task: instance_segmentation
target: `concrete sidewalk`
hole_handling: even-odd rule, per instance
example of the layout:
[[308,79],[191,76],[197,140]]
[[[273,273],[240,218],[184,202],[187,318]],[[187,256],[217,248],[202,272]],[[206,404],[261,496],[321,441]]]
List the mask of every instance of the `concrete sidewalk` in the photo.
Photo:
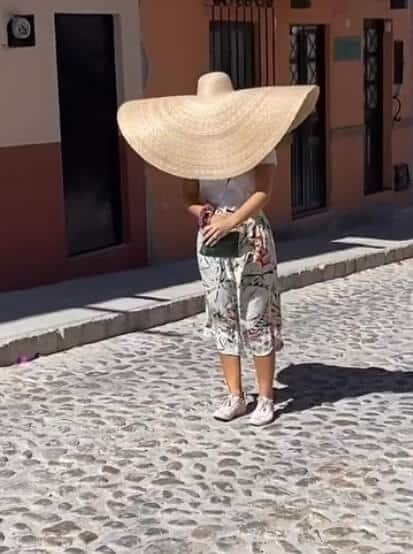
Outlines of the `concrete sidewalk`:
[[[13,364],[21,356],[45,355],[118,335],[148,328],[194,315],[203,310],[203,296],[195,261],[189,261],[72,281],[25,291],[0,294],[0,366]],[[282,241],[278,245],[281,286],[284,291],[302,287],[318,282],[345,276],[352,273],[413,257],[413,207],[397,211],[397,216],[377,223],[354,228],[348,233],[337,233],[296,240]]]

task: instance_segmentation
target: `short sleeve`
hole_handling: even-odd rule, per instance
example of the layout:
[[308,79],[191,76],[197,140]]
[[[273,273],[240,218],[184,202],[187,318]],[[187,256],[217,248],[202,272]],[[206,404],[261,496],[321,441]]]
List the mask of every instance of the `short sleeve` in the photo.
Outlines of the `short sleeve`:
[[276,152],[277,151],[273,150],[261,161],[260,165],[277,165],[277,157]]

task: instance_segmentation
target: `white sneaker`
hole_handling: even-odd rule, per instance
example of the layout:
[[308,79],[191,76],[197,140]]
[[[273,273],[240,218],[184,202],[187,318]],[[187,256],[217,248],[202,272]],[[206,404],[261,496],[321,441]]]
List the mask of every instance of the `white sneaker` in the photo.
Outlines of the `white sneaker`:
[[265,397],[260,397],[257,404],[256,408],[252,414],[250,418],[250,422],[252,425],[259,426],[265,425],[272,422],[274,418],[274,404],[273,400]]
[[244,398],[237,396],[229,395],[220,408],[215,411],[213,415],[215,419],[225,421],[229,421],[235,418],[246,414],[247,410],[247,404]]

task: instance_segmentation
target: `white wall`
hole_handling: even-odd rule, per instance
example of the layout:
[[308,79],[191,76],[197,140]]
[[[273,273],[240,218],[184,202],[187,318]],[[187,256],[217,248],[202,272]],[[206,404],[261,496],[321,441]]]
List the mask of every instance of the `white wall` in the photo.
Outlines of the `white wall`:
[[7,48],[0,45],[0,147],[32,144],[60,142],[58,91],[54,28],[54,13],[110,13],[117,16],[117,48],[119,102],[142,96],[139,0],[0,0],[0,37],[4,41],[8,17],[13,14],[35,14],[36,46],[32,48]]

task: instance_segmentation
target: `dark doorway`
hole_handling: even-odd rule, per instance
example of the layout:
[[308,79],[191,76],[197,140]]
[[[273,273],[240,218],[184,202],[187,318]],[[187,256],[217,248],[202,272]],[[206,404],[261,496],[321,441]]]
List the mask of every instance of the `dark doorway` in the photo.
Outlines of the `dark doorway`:
[[291,160],[292,202],[293,215],[298,215],[325,207],[326,203],[326,141],[325,118],[325,60],[324,27],[320,25],[310,25],[308,26],[292,26],[290,30],[290,60],[291,84],[296,85],[314,84],[320,86],[320,97],[316,109],[294,134],[293,139]]
[[120,170],[117,126],[116,121],[117,103],[113,16],[109,15],[57,14],[55,18],[60,111],[62,159],[68,254],[74,255],[108,247],[121,242]]
[[384,20],[366,20],[364,27],[365,36],[364,57],[364,101],[365,123],[365,193],[369,194],[383,190],[383,50]]

